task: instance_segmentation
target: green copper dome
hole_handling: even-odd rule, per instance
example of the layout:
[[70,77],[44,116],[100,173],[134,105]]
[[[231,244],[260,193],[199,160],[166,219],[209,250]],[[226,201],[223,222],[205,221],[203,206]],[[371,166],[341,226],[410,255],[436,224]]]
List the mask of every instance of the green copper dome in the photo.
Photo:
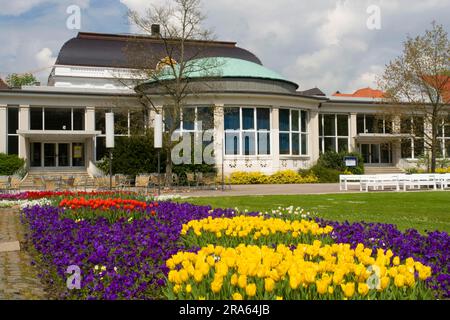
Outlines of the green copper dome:
[[[295,86],[298,88],[298,85],[293,82],[286,79],[279,74],[261,65],[249,61],[232,58],[205,58],[193,60],[186,64],[186,69],[184,72],[184,77],[192,79],[211,78],[249,78],[262,79],[286,82]],[[170,80],[174,79],[173,72],[167,67],[162,70],[158,76],[145,82],[147,84],[151,84],[159,81]],[[179,68],[177,65],[176,69],[178,73]]]

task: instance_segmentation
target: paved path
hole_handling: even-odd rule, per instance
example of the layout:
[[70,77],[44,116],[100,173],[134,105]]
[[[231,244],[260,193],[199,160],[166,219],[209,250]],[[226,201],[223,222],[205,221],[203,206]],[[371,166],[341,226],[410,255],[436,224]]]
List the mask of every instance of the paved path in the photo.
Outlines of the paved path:
[[37,276],[37,270],[31,266],[31,259],[27,253],[22,250],[18,251],[19,247],[17,241],[23,242],[23,228],[20,222],[18,207],[11,209],[0,209],[0,300],[46,299],[46,294]]
[[296,185],[236,185],[232,186],[231,191],[227,185],[225,191],[222,191],[220,186],[218,190],[206,190],[192,191],[188,193],[182,194],[183,196],[196,197],[209,197],[232,196],[264,195],[290,195],[313,194],[327,194],[342,193],[339,188],[339,184],[300,184]]

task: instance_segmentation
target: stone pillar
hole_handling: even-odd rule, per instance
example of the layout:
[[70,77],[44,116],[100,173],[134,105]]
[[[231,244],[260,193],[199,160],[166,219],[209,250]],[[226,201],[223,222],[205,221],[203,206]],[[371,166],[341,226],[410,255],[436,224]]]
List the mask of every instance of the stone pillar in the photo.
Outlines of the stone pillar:
[[0,105],[0,153],[7,153],[7,106],[5,105]]
[[[90,170],[95,167],[94,162],[95,164],[95,137],[91,138],[87,138],[85,141],[86,155],[86,161],[88,169]],[[85,130],[88,131],[95,131],[95,107],[90,106],[86,108],[85,117]]]
[[357,136],[357,113],[350,113],[349,121],[350,141],[350,150],[353,152],[359,151],[357,149],[357,144],[356,140]]
[[400,140],[396,140],[392,142],[392,164],[397,167],[400,166],[401,156],[401,142]]
[[88,107],[86,108],[85,117],[85,130],[88,131],[94,131],[95,129],[95,107]]
[[[224,141],[225,137],[224,126],[224,104],[216,104],[214,107],[214,152],[217,169],[219,176],[222,174],[222,167],[224,160]],[[224,170],[225,176],[228,172],[224,166]]]
[[274,173],[281,170],[280,169],[281,165],[279,149],[279,107],[275,106],[274,106],[272,110],[271,136],[271,142],[272,164],[272,170]]
[[[19,130],[29,130],[30,128],[30,106],[28,105],[20,105],[19,108]],[[19,157],[24,159],[28,159],[28,145],[27,140],[24,136],[19,136]]]
[[311,160],[312,164],[315,164],[318,160],[320,156],[319,135],[319,114],[318,110],[311,110],[310,112],[309,131],[310,129],[309,142]]

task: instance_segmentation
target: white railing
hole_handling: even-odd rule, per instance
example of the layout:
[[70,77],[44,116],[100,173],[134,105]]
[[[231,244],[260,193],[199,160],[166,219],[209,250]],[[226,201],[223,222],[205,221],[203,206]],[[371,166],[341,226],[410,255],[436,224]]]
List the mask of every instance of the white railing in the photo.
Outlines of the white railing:
[[348,191],[350,186],[355,186],[359,187],[359,190],[368,192],[370,189],[375,190],[395,189],[397,191],[404,190],[402,191],[413,190],[419,190],[423,187],[431,188],[435,190],[439,188],[442,190],[450,188],[450,173],[445,174],[391,174],[369,175],[340,175],[340,190]]

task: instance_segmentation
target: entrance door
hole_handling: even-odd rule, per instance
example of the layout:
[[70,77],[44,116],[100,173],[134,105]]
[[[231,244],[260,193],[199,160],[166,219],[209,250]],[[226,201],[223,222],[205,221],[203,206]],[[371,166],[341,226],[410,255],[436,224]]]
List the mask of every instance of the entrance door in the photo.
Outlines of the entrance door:
[[57,161],[56,144],[52,143],[44,143],[44,167],[56,167],[57,163]]
[[363,157],[366,164],[388,164],[392,163],[392,153],[391,144],[360,144],[360,151]]
[[70,165],[70,144],[66,143],[59,143],[58,146],[58,166],[61,167],[69,167]]

